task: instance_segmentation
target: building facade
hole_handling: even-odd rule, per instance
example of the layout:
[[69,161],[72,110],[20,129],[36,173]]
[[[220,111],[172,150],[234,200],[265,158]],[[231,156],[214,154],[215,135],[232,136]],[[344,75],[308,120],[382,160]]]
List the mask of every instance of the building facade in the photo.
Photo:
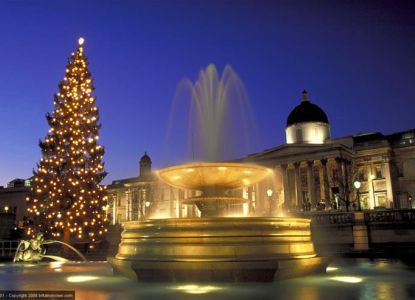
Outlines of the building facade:
[[14,214],[16,222],[22,222],[25,216],[27,215],[26,198],[30,191],[31,183],[31,178],[29,179],[15,179],[9,182],[6,187],[0,187],[0,212]]
[[[415,129],[387,135],[378,132],[372,133],[363,133],[337,138],[331,137],[329,120],[325,112],[317,105],[310,102],[307,92],[303,91],[300,104],[296,106],[288,116],[286,126],[286,144],[247,156],[239,161],[261,164],[274,170],[274,175],[253,186],[247,186],[232,193],[246,199],[246,203],[234,205],[232,210],[235,214],[255,216],[276,215],[284,211],[349,210],[387,208],[413,208],[412,197],[415,193]],[[109,205],[107,212],[114,224],[130,220],[137,220],[152,217],[196,217],[200,214],[195,206],[182,204],[182,200],[198,193],[170,187],[160,182],[151,170],[151,160],[146,153],[140,160],[140,173],[138,177],[113,181],[108,187]]]

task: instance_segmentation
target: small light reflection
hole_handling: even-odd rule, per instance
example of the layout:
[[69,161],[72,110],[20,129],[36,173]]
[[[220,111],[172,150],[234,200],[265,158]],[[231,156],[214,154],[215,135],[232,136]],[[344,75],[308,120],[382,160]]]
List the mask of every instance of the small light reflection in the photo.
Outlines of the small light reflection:
[[188,294],[205,294],[224,289],[221,287],[207,285],[207,286],[196,285],[192,285],[188,284],[190,285],[182,285],[172,288],[175,290],[181,291]]
[[61,267],[63,263],[64,262],[58,261],[54,261],[49,263],[50,267],[54,269],[58,268],[62,268]]
[[76,276],[70,276],[66,278],[66,280],[67,282],[76,283],[82,282],[91,281],[99,279],[99,277],[95,276],[91,276],[80,275]]
[[327,267],[326,270],[326,272],[330,272],[338,270],[340,268],[334,267]]
[[351,276],[333,276],[335,277],[330,277],[330,280],[339,281],[339,282],[352,283],[359,283],[363,281],[363,278],[359,277]]

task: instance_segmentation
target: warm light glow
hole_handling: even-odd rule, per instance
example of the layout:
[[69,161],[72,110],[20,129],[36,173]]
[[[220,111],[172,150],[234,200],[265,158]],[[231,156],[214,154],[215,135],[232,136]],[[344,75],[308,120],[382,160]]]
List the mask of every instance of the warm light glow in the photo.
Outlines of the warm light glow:
[[56,268],[60,268],[62,266],[63,262],[59,261],[54,261],[52,262],[51,263],[50,261],[49,266],[54,269]]
[[330,272],[338,270],[338,268],[336,267],[327,267],[326,270],[326,272]]
[[150,206],[150,202],[148,201],[146,201],[145,204],[146,207],[149,207]]
[[84,44],[85,40],[83,37],[81,37],[78,39],[78,43],[80,46]]
[[250,184],[250,180],[246,179],[242,179],[243,184],[245,185],[249,185]]
[[9,208],[10,207],[6,206],[4,208],[5,212],[8,212]]
[[222,287],[212,286],[209,285],[205,286],[190,284],[186,285],[181,285],[174,288],[173,289],[180,291],[182,291],[188,294],[205,294],[223,289]]
[[266,192],[269,198],[270,197],[274,194],[273,193],[272,189],[268,189]]
[[99,277],[95,276],[82,275],[78,275],[76,276],[70,276],[66,278],[66,281],[69,282],[74,283],[78,283],[82,282],[91,281],[99,279]]
[[356,189],[359,189],[361,186],[361,182],[356,180],[356,182],[355,180],[353,184]]
[[332,280],[347,283],[359,283],[363,281],[363,278],[359,277],[351,276],[333,276],[335,277],[330,277],[330,280]]

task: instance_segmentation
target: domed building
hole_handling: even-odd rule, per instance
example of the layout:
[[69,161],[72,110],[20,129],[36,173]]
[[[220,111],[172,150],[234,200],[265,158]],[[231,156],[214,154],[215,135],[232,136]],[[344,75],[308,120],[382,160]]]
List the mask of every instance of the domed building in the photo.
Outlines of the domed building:
[[[287,143],[249,156],[244,161],[262,164],[276,170],[277,182],[271,189],[272,200],[277,203],[275,207],[281,207],[287,210],[367,209],[380,208],[403,208],[412,206],[411,199],[415,192],[414,185],[410,183],[411,169],[415,167],[415,129],[389,135],[385,135],[379,132],[371,133],[363,133],[337,138],[332,138],[328,116],[322,108],[310,101],[307,92],[303,91],[301,97],[301,102],[288,114],[285,131]],[[272,186],[268,183],[269,187],[260,188],[255,193],[255,198],[268,198],[265,192]],[[257,201],[257,209],[262,210],[266,209],[267,205],[262,205]],[[360,182],[358,194],[353,185],[356,181]]]
[[308,144],[323,144],[325,141],[330,139],[330,128],[328,119],[326,113],[318,106],[309,101],[307,92],[304,90],[302,93],[302,102],[292,110],[287,119],[286,126],[286,140],[287,144],[303,143]]

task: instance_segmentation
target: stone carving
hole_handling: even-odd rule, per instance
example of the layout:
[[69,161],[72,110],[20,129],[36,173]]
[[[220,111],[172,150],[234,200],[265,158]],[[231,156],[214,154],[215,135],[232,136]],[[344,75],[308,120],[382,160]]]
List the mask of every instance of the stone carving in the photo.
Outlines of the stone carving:
[[36,237],[32,239],[28,240],[21,240],[18,245],[13,261],[14,262],[38,262],[44,258],[48,258],[52,259],[56,261],[67,261],[67,259],[58,256],[46,255],[46,250],[45,245],[49,244],[58,243],[63,245],[69,248],[75,252],[83,261],[87,261],[85,257],[76,249],[70,245],[61,241],[53,240],[45,240],[42,233],[37,233]]

